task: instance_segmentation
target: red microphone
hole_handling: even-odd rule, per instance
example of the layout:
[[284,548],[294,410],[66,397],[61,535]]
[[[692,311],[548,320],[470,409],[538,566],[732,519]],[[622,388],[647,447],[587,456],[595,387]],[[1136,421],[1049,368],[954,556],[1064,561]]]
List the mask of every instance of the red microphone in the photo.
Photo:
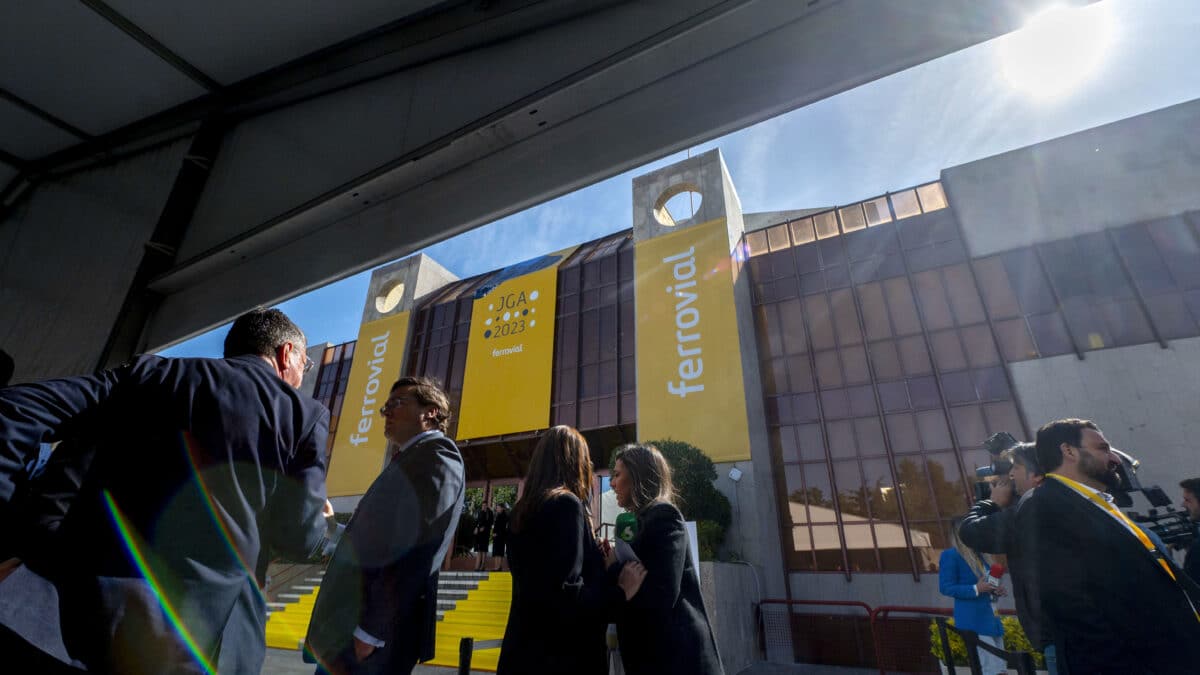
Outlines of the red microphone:
[[1001,578],[1005,572],[1005,567],[1000,564],[993,564],[990,568],[986,582],[994,586],[999,586],[1001,583]]

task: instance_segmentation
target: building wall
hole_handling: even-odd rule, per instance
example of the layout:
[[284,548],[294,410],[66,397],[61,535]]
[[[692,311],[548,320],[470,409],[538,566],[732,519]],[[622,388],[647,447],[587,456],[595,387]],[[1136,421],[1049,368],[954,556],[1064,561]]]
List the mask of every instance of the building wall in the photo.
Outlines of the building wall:
[[1178,480],[1200,475],[1200,454],[1197,450],[1197,441],[1200,437],[1200,417],[1197,413],[1197,403],[1200,399],[1200,337],[1171,341],[1165,349],[1154,343],[1093,352],[1081,360],[1069,355],[1014,364],[1012,370],[1015,388],[1022,406],[1031,420],[1042,422],[1061,417],[1084,417],[1096,421],[1112,444],[1140,459],[1142,463],[1138,476],[1144,485],[1161,485],[1169,495],[1178,496]]

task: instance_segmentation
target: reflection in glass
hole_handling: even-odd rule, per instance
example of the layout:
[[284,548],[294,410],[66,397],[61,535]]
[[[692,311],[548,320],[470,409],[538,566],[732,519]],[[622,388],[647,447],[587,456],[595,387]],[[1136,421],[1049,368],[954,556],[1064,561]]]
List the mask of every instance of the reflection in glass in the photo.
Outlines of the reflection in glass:
[[906,191],[895,193],[890,195],[891,203],[897,219],[907,218],[921,213],[920,207],[914,190],[904,190]]

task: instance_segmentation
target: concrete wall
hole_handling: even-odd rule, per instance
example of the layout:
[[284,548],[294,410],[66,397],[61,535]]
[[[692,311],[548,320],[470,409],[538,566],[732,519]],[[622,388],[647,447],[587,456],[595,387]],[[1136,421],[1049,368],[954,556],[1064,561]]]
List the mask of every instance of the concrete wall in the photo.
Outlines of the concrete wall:
[[1035,243],[1045,242],[1200,208],[1200,133],[1200,101],[1192,101],[942,171],[942,181],[949,201],[962,226],[970,255],[982,256]]
[[732,675],[763,659],[759,646],[756,608],[762,597],[761,584],[754,569],[747,565],[728,563],[702,562],[700,566],[701,589],[706,611],[715,636],[725,672]]
[[1071,416],[1092,419],[1099,425],[1112,444],[1140,459],[1143,464],[1138,474],[1144,485],[1160,484],[1176,502],[1182,497],[1177,482],[1186,477],[1200,476],[1200,456],[1196,445],[1200,435],[1200,417],[1197,413],[1197,403],[1200,399],[1200,337],[1168,342],[1167,349],[1151,344],[1087,352],[1084,361],[1070,355],[1016,363],[1010,366],[1018,399],[1030,424],[1035,427],[1053,419]]

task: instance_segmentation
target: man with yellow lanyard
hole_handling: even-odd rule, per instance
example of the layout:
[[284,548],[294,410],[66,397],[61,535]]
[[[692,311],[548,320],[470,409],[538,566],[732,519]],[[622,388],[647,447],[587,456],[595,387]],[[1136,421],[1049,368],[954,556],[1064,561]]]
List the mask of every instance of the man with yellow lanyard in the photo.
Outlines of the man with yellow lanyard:
[[1117,484],[1120,461],[1097,426],[1088,420],[1066,419],[1047,423],[1037,432],[1036,451],[1039,464],[1047,471],[1047,478],[1017,513],[1015,531],[1020,554],[1031,560],[1043,614],[1054,633],[1061,668],[1072,675],[1099,673],[1200,673],[1200,617],[1195,610],[1200,601],[1200,589],[1185,576],[1140,528],[1116,508],[1106,491]]

